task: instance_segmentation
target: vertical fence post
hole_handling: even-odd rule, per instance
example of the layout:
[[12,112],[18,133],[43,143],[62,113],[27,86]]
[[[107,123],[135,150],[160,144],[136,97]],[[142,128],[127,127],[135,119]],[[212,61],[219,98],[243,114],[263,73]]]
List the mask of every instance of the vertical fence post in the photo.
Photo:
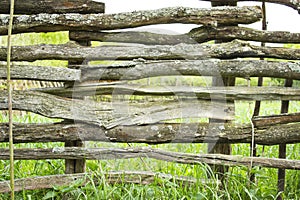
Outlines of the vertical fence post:
[[[278,185],[277,183],[278,192],[284,192],[285,186],[285,169],[278,169]],[[279,147],[279,158],[285,159],[286,157],[286,144],[280,144]],[[282,101],[281,106],[281,113],[288,113],[289,105],[289,101]],[[290,79],[286,79],[285,82],[284,86],[287,87],[292,87],[293,82],[294,81]],[[277,200],[283,200],[282,195],[281,195],[279,196],[278,196]]]
[[[66,159],[65,162],[65,172],[66,174],[81,173],[85,172],[85,163],[86,163],[85,159]],[[84,142],[80,141],[68,141],[70,142],[65,142],[65,147],[83,147],[85,146]],[[86,40],[84,41],[75,41],[82,46],[90,46],[91,44],[91,42]],[[69,60],[69,65],[81,65],[84,61],[85,60],[75,61]],[[74,86],[74,82],[67,82],[69,83],[65,83],[65,87],[72,87]]]
[[[231,154],[231,145],[229,144],[212,144],[215,145],[209,144],[208,145],[208,152],[211,153]],[[234,86],[235,84],[235,77],[226,77],[223,76],[219,77],[213,77],[212,80],[212,86]],[[236,0],[233,0],[229,1],[224,1],[226,2],[218,1],[219,2],[211,1],[211,3],[212,7],[221,6],[237,6],[237,2]],[[228,171],[228,167],[227,167],[220,165],[215,165],[217,166],[212,166],[214,172],[220,175],[220,179],[222,180],[224,176],[223,177],[224,173]],[[229,122],[215,119],[210,119],[210,122]],[[219,40],[216,40],[215,43],[219,43],[226,42],[228,41]],[[219,28],[220,26],[229,25],[237,25],[235,24],[218,24]]]

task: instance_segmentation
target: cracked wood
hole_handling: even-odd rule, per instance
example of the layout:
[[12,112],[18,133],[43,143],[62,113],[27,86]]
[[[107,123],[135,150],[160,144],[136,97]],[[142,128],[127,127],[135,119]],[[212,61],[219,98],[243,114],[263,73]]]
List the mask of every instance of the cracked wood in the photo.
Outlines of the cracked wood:
[[[98,102],[91,100],[83,100],[63,98],[39,92],[21,91],[13,91],[13,109],[33,112],[47,117],[54,118],[70,119],[77,121],[82,121],[99,125],[109,129],[121,125],[134,125],[151,124],[171,119],[211,117],[223,119],[233,119],[233,113],[231,109],[233,105],[228,103],[229,109],[225,109],[223,104],[219,103],[213,103],[209,101],[205,101],[194,99],[182,99],[178,98],[174,100],[164,100],[157,102],[143,102],[141,103],[124,101],[102,102]],[[0,91],[0,110],[7,109],[7,98],[5,91]]]

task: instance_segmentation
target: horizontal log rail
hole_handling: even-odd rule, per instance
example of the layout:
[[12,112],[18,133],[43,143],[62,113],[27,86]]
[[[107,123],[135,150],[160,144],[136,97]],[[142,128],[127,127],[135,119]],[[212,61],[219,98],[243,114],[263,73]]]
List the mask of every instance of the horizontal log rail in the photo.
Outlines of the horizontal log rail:
[[[12,48],[12,54],[11,61],[24,61],[47,60],[84,60],[88,61],[93,60],[130,60],[135,59],[158,60],[170,60],[175,59],[179,60],[188,59],[194,59],[192,60],[214,58],[227,59],[251,57],[265,57],[292,60],[300,60],[300,49],[296,49],[280,47],[262,47],[248,44],[250,43],[235,40],[229,43],[213,44],[189,44],[167,45],[155,45],[151,46],[141,45],[121,45],[119,46],[115,45],[95,47],[83,47],[74,43],[69,43],[62,45],[43,45],[21,46],[16,46]],[[6,47],[0,47],[0,61],[5,61],[7,52]]]
[[[296,10],[300,13],[300,1],[298,0],[236,0],[239,2],[247,1],[251,1],[264,2],[262,1],[269,3],[274,3],[284,5],[292,8]],[[232,0],[201,0],[203,1],[220,2],[227,2]]]
[[[170,152],[158,149],[144,147],[140,148],[91,148],[63,147],[54,147],[56,148],[42,149],[15,149],[14,159],[19,160],[30,160],[53,159],[77,159],[100,160],[139,158],[150,158],[170,162],[185,164],[216,164],[228,166],[249,166],[253,164],[252,166],[258,166],[272,168],[278,168],[300,170],[300,160],[293,160],[273,158],[253,157],[234,156],[219,154],[193,154],[174,152]],[[9,159],[9,149],[0,149],[0,159],[5,160]]]
[[[11,78],[14,79],[30,80],[51,81],[80,81],[80,77],[81,75],[79,70],[60,67],[41,66],[19,65],[12,65],[11,70]],[[0,78],[2,79],[6,79],[7,72],[6,69],[6,65],[1,65],[0,63]]]
[[224,60],[210,59],[208,60],[170,60],[162,61],[164,60],[156,61],[138,61],[140,60],[111,64],[86,65],[70,66],[81,70],[81,81],[106,80],[133,80],[151,77],[162,76],[221,76],[227,76],[248,78],[251,77],[265,77],[286,78],[290,78],[296,80],[300,80],[300,62],[277,62],[253,60]]
[[[207,8],[188,8],[180,7],[166,8],[154,10],[138,11],[113,14],[88,14],[84,15],[78,14],[41,14],[25,16],[26,15],[16,16],[14,19],[14,26],[13,33],[38,32],[68,31],[73,30],[81,31],[86,30],[90,31],[93,30],[109,30],[129,28],[137,27],[156,24],[162,24],[177,23],[190,24],[215,25],[219,23],[249,24],[258,21],[262,18],[262,10],[258,7],[244,6],[246,7],[229,7]],[[0,35],[7,35],[7,27],[9,16],[5,15],[6,16],[0,16]]]
[[[49,13],[79,13],[83,14],[94,13],[104,13],[105,7],[104,3],[94,1],[90,0],[59,0],[61,1],[53,0],[15,0],[14,13],[17,14],[26,14]],[[10,0],[3,0],[2,2],[1,0],[0,14],[9,14],[9,12]]]
[[268,42],[273,43],[300,43],[300,33],[292,33],[284,31],[264,31],[243,27],[232,26],[224,27],[203,26],[192,30],[188,34],[174,35],[160,34],[156,33],[146,32],[131,31],[125,32],[107,32],[71,31],[70,34],[70,38],[73,40],[89,40],[107,42],[135,43],[150,45],[173,45],[181,43],[192,44],[201,43],[206,42],[212,40],[223,40],[228,41],[232,40],[237,39],[248,41]]
[[[241,126],[219,123],[191,123],[173,124],[169,123],[138,126],[119,126],[111,129],[107,129],[95,125],[80,123],[72,124],[57,123],[53,124],[14,124],[13,130],[14,142],[19,143],[29,142],[33,143],[38,142],[51,142],[82,141],[118,142],[127,143],[146,143],[150,144],[171,143],[207,143],[211,142],[216,143],[251,143],[252,139],[252,130],[251,126]],[[300,132],[299,134],[300,123],[284,124],[274,126],[266,124],[260,124],[254,130],[255,144],[268,145],[300,143]],[[8,142],[8,124],[0,124],[0,142]]]
[[[104,172],[103,174],[89,173],[82,173],[63,175],[54,175],[38,177],[18,179],[15,180],[15,191],[32,190],[46,189],[50,189],[61,186],[62,187],[66,186],[67,187],[74,184],[83,186],[87,184],[92,181],[96,185],[101,183],[110,184],[140,184],[147,185],[153,183],[158,180],[174,182],[179,185],[192,185],[197,183],[210,184],[221,184],[217,181],[201,180],[191,177],[180,176],[180,177],[170,175],[170,174],[159,173],[144,171],[114,171],[110,172]],[[2,181],[0,184],[0,193],[6,193],[10,192],[9,181]]]
[[76,97],[88,96],[101,95],[132,95],[157,96],[196,97],[199,99],[208,100],[217,100],[215,99],[224,100],[260,100],[258,101],[267,100],[300,100],[300,89],[294,88],[270,87],[204,87],[182,86],[150,86],[138,84],[89,84],[91,85],[77,86],[76,85],[72,88],[48,88],[34,89],[37,91],[69,98]]
[[[297,80],[300,80],[300,62],[283,62],[251,60],[224,60],[210,59],[208,60],[178,60],[142,61],[138,60],[112,64],[84,65],[69,65],[72,69],[60,67],[31,66],[29,65],[13,65],[11,68],[11,75],[12,79],[34,80],[53,81],[76,81],[79,83],[84,81],[113,80],[135,80],[145,78],[161,76],[228,76],[247,78],[252,77],[264,77],[285,78]],[[0,65],[0,78],[5,79],[6,77],[6,65]]]
[[254,125],[257,126],[261,126],[265,124],[275,125],[278,124],[284,124],[289,123],[300,122],[300,113],[282,113],[282,114],[267,116],[255,116],[252,120]]
[[[98,103],[94,101],[71,99],[64,98],[39,92],[21,91],[13,91],[13,109],[33,112],[47,117],[54,118],[70,119],[77,121],[82,121],[99,125],[109,129],[119,125],[132,125],[151,124],[170,119],[212,117],[218,119],[233,119],[233,104],[229,104],[225,105],[221,102],[213,102],[194,99],[188,99],[162,100],[158,102],[142,102],[142,103],[122,101],[108,102],[104,102]],[[0,91],[0,110],[4,110],[7,109],[7,97],[5,91]]]

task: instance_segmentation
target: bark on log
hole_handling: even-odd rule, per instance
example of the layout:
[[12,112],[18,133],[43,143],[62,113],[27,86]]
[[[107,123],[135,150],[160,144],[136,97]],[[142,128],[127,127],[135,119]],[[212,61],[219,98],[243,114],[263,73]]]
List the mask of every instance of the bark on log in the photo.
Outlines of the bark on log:
[[[260,2],[264,1],[270,3],[275,3],[287,6],[292,8],[298,11],[299,14],[300,12],[300,1],[298,0],[250,0],[252,1],[256,1]],[[223,2],[232,1],[230,0],[205,0],[203,1],[219,2]],[[248,0],[236,0],[239,2],[246,1],[250,1]]]
[[232,40],[237,39],[248,41],[268,42],[273,43],[300,43],[300,33],[293,33],[282,31],[262,31],[244,27],[239,27],[233,26],[221,27],[204,26],[191,30],[189,33],[180,35],[174,35],[160,34],[148,32],[136,32],[132,31],[124,32],[102,32],[74,31],[70,32],[70,38],[74,39],[81,39],[97,41],[108,42],[136,43],[150,45],[173,45],[181,43],[192,44],[201,43],[206,42],[212,40],[224,40],[228,41]]
[[[272,168],[279,168],[300,170],[300,160],[293,160],[272,158],[254,157],[235,156],[219,154],[193,154],[174,152],[170,152],[158,149],[144,147],[140,148],[87,148],[69,147],[67,148],[59,147],[44,149],[15,149],[14,159],[18,160],[32,160],[55,159],[77,159],[100,160],[108,160],[136,158],[150,158],[170,162],[185,164],[192,164],[194,165],[203,163],[230,166],[250,166],[251,162],[254,166],[258,166]],[[5,160],[9,159],[9,149],[0,149],[0,159]]]
[[[104,183],[109,184],[140,184],[147,185],[153,183],[158,180],[163,180],[168,181],[175,182],[180,185],[192,185],[200,182],[204,184],[214,183],[215,184],[219,184],[218,180],[214,182],[209,180],[201,180],[191,177],[179,176],[181,177],[174,176],[167,174],[159,173],[144,171],[114,171],[112,172],[106,172],[100,176],[96,174],[92,173],[84,173],[64,175],[54,175],[37,177],[20,179],[15,179],[15,191],[32,190],[47,189],[51,189],[55,186],[56,187],[66,187],[71,185],[75,183],[83,186],[91,181],[91,177],[94,184]],[[9,181],[2,181],[0,184],[0,193],[5,193],[10,192]]]
[[[108,64],[98,65],[77,65],[69,66],[76,69],[23,65],[13,65],[11,71],[12,79],[36,80],[55,81],[78,81],[78,83],[82,81],[115,80],[134,80],[151,77],[160,76],[174,76],[178,75],[197,76],[214,76],[218,75],[227,76],[247,78],[252,77],[263,77],[286,78],[290,78],[296,80],[300,80],[300,63],[296,62],[278,62],[268,61],[246,60],[217,60],[212,59],[208,60],[188,60],[166,61],[147,61],[143,62],[137,61],[119,63],[107,65]],[[5,79],[6,77],[6,70],[4,65],[0,65],[0,78]]]
[[[22,46],[16,46],[12,48],[12,54],[11,61],[22,61],[49,60],[53,59],[58,60],[119,60],[146,59],[151,60],[194,59],[201,59],[214,58],[227,59],[251,57],[266,57],[293,60],[300,60],[300,49],[295,49],[279,47],[263,47],[252,45],[246,42],[236,40],[232,42],[219,44],[190,44],[166,45],[156,45],[152,46],[136,45],[124,46],[126,45],[116,46],[82,47],[71,42],[63,45],[44,45]],[[0,61],[6,61],[6,47],[0,47]]]
[[[73,30],[81,31],[83,30],[92,31],[122,29],[157,24],[181,23],[188,24],[194,24],[215,25],[219,23],[249,24],[258,21],[262,18],[262,13],[259,7],[244,6],[246,7],[228,8],[230,7],[206,8],[186,8],[182,7],[166,8],[154,10],[138,11],[113,14],[89,14],[85,15],[77,14],[40,14],[27,16],[23,15],[14,17],[14,24],[13,33],[38,32],[68,31]],[[0,16],[0,35],[7,35],[7,27],[9,16],[5,15],[6,16]]]
[[197,97],[198,99],[209,100],[214,99],[225,100],[260,100],[258,101],[267,100],[300,100],[300,89],[294,88],[270,87],[235,87],[231,86],[227,87],[204,87],[182,86],[150,86],[138,84],[120,84],[116,83],[106,84],[107,83],[101,84],[93,84],[89,85],[77,86],[76,85],[72,88],[49,88],[33,89],[36,91],[70,98],[75,97],[89,96],[100,95],[133,95],[156,96]]
[[[182,118],[192,118],[211,117],[223,119],[233,119],[233,112],[229,109],[224,109],[224,105],[220,103],[212,103],[208,101],[203,101],[195,99],[190,100],[186,99],[169,100],[157,102],[130,103],[126,101],[118,102],[98,102],[86,100],[68,99],[38,92],[20,91],[15,91],[13,94],[13,109],[33,112],[47,117],[54,118],[70,119],[77,121],[82,121],[103,126],[108,129],[120,125],[132,125],[151,124],[166,120]],[[7,97],[5,91],[0,92],[0,110],[7,109]],[[229,108],[234,105],[228,104]]]
[[300,122],[300,113],[291,113],[287,114],[286,113],[282,114],[269,116],[258,116],[254,117],[252,121],[255,126],[261,126],[265,124],[275,125],[278,124],[284,124],[289,123]]
[[[14,142],[18,143],[31,142],[54,142],[77,141],[77,140],[86,141],[114,142],[131,143],[146,143],[150,144],[173,143],[223,143],[251,143],[252,139],[252,130],[251,126],[238,126],[220,123],[194,123],[172,124],[168,123],[139,126],[119,126],[108,130],[102,127],[94,125],[81,123],[71,124],[58,123],[56,124],[14,124],[13,130]],[[266,124],[262,124],[254,130],[255,134],[254,136],[256,144],[267,145],[300,143],[300,123],[291,124],[279,125],[274,126]],[[0,142],[8,142],[8,124],[0,124]]]
[[[11,68],[11,79],[35,80],[46,81],[80,81],[80,77],[81,75],[79,70],[59,67],[34,66],[22,65],[12,65]],[[7,70],[6,69],[6,65],[0,65],[0,79],[6,79]]]
[[211,59],[209,60],[197,60],[153,61],[141,61],[126,62],[107,65],[108,64],[98,65],[88,65],[70,66],[73,68],[81,69],[81,81],[106,80],[133,80],[158,76],[176,76],[180,75],[197,76],[225,76],[249,78],[250,77],[263,77],[286,78],[291,78],[296,80],[300,80],[300,64],[297,62],[275,62],[269,61],[247,60],[221,60]]
[[[14,11],[15,14],[26,14],[49,13],[79,13],[83,14],[96,13],[104,13],[105,7],[104,3],[92,1],[93,0],[59,0],[61,1],[53,0],[15,0],[15,4]],[[0,14],[9,14],[10,0],[1,0]]]

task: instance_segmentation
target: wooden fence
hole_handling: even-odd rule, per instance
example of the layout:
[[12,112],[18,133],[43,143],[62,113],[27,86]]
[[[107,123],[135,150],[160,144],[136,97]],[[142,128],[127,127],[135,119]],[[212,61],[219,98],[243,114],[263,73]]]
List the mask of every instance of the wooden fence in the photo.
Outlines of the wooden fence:
[[[63,82],[65,87],[41,88],[33,90],[13,91],[13,109],[32,112],[51,118],[64,119],[62,123],[44,124],[15,124],[13,130],[15,143],[40,142],[65,142],[65,148],[37,149],[15,149],[15,159],[29,160],[48,159],[66,159],[66,173],[71,175],[59,175],[17,180],[15,190],[48,188],[54,185],[67,185],[76,179],[84,177],[85,159],[124,159],[140,157],[147,157],[172,162],[191,164],[207,163],[213,165],[236,166],[234,165],[257,166],[284,169],[300,170],[300,161],[285,159],[284,153],[278,158],[252,157],[225,155],[217,146],[238,143],[253,143],[267,145],[281,145],[283,152],[285,144],[300,143],[300,113],[287,113],[289,100],[300,101],[300,90],[296,87],[290,87],[293,80],[300,80],[300,49],[259,46],[246,41],[281,43],[300,43],[300,33],[278,32],[240,27],[235,25],[242,24],[249,24],[259,21],[264,17],[262,8],[255,6],[236,7],[236,1],[212,0],[212,6],[231,5],[226,7],[198,8],[173,7],[154,10],[112,14],[104,14],[104,4],[87,0],[65,1],[52,1],[16,0],[16,6],[13,33],[68,31],[71,42],[66,44],[52,45],[13,46],[11,61],[59,60],[69,60],[69,68],[22,65],[12,65],[12,79]],[[152,148],[85,148],[83,141],[92,141],[157,144],[164,143],[215,143],[213,154],[189,154],[182,152],[169,152]],[[234,118],[234,100],[250,101],[275,100],[282,101],[282,114],[269,116],[254,116],[249,124],[238,125],[230,123]],[[192,86],[177,86],[159,87],[155,85],[145,85],[129,81],[158,76],[179,76],[206,76],[215,77],[212,85],[206,87]],[[107,32],[113,30],[168,23],[198,24],[202,25],[186,34],[178,35],[169,35],[135,31]],[[269,77],[287,79],[285,87],[276,87],[256,86],[248,87],[234,86],[234,77],[244,78],[257,77]],[[128,174],[132,182],[145,183],[155,176],[153,172],[110,172],[106,174],[108,182],[118,182],[121,175]],[[0,35],[7,35],[9,0],[0,9],[0,13],[7,14],[0,16]],[[167,121],[180,118],[210,118],[210,123],[172,123]],[[278,3],[300,11],[300,2],[284,0],[266,0],[266,2]],[[8,142],[8,125],[3,122],[0,126],[0,142]],[[7,110],[7,98],[6,91],[0,91],[0,110]],[[113,97],[124,96],[143,96],[142,100],[134,102]],[[91,46],[91,41],[115,42],[114,44],[97,47]],[[87,100],[88,96],[111,97],[112,101]],[[5,160],[9,159],[9,150],[0,148],[0,159]],[[0,192],[9,192],[9,187],[7,182],[0,182]],[[0,47],[0,61],[6,61],[6,47]],[[6,79],[5,65],[0,65],[0,79]],[[100,60],[117,61],[92,65],[88,62]],[[193,183],[194,179],[182,177],[177,180]],[[267,61],[262,58],[284,59],[289,61]],[[146,101],[149,96],[162,97],[150,101]],[[205,43],[214,39],[219,43]],[[161,177],[170,178],[167,174]]]

